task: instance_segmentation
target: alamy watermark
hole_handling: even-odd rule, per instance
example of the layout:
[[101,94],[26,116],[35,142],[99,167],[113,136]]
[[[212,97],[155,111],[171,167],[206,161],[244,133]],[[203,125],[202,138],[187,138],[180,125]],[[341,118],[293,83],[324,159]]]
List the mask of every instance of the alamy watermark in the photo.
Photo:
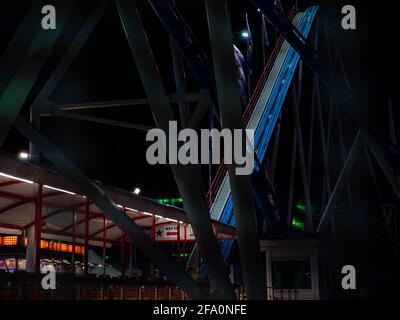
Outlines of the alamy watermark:
[[42,7],[41,13],[44,14],[44,15],[41,22],[42,28],[45,30],[55,30],[56,28],[56,9],[54,6],[50,5],[46,5]]
[[342,279],[341,285],[344,290],[355,290],[356,288],[356,270],[354,266],[350,265],[346,265],[342,267],[341,273],[345,275]]
[[42,268],[41,273],[46,274],[42,279],[41,284],[43,289],[46,290],[50,290],[48,289],[55,290],[56,288],[56,272],[55,268],[51,265],[47,265]]
[[[178,134],[177,121],[170,121],[168,134],[160,129],[153,129],[149,130],[146,136],[146,141],[154,142],[148,148],[146,152],[146,158],[149,164],[153,165],[158,164],[181,164],[185,165],[190,164],[220,164],[222,158],[225,164],[236,164],[235,175],[250,175],[254,169],[254,149],[253,145],[254,129],[233,129],[235,130],[224,129],[220,131],[216,129],[200,129],[200,138],[194,129],[183,129]],[[221,149],[223,149],[223,158],[221,155]]]
[[341,22],[342,28],[345,30],[354,30],[357,28],[356,23],[356,10],[354,6],[350,5],[345,5],[347,6],[342,7],[341,13],[344,15]]

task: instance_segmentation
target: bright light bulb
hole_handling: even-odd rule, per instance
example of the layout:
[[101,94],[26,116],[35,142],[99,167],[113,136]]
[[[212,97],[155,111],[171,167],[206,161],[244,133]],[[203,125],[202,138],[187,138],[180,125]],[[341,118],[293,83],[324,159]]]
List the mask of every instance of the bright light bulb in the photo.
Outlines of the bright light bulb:
[[242,33],[242,37],[244,38],[248,38],[249,37],[249,33],[247,31],[243,31]]
[[139,195],[141,191],[141,189],[139,188],[135,188],[133,192],[134,194]]
[[29,154],[26,152],[20,152],[18,155],[19,159],[25,160],[29,158]]

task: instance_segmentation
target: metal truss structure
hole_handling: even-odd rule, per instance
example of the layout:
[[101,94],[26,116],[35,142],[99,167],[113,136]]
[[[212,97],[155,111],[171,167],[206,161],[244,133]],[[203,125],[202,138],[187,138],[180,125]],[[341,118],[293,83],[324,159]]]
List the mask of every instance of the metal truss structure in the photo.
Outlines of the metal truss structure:
[[[233,53],[232,31],[227,1],[205,0],[212,59],[207,56],[172,0],[148,0],[169,34],[177,94],[168,95],[164,86],[135,2],[130,0],[99,0],[35,99],[31,107],[30,122],[20,112],[37,78],[63,30],[78,22],[71,18],[72,1],[54,1],[58,9],[57,30],[49,34],[39,28],[40,8],[45,1],[36,0],[0,60],[0,147],[13,126],[32,143],[32,155],[38,157],[40,152],[54,164],[60,174],[74,183],[117,226],[181,288],[193,299],[235,299],[218,242],[214,235],[206,192],[198,165],[170,165],[184,203],[188,219],[194,230],[198,248],[214,293],[209,298],[177,263],[143,232],[105,192],[63,154],[62,150],[40,131],[40,119],[44,116],[58,116],[147,131],[151,127],[79,114],[78,110],[144,104],[150,105],[156,125],[168,133],[168,121],[179,120],[182,128],[198,128],[200,121],[208,112],[220,122],[222,127],[231,129],[244,128]],[[345,189],[350,209],[352,204],[352,189],[349,178],[357,156],[364,150],[372,176],[376,175],[371,156],[376,159],[396,196],[400,196],[399,173],[399,161],[396,149],[396,135],[394,121],[389,122],[390,136],[384,134],[352,93],[339,52],[330,58],[327,64],[318,53],[320,30],[315,30],[310,42],[271,1],[251,0],[254,4],[281,35],[286,42],[300,57],[297,77],[288,86],[293,124],[293,136],[290,152],[290,182],[284,210],[280,207],[281,218],[278,224],[287,230],[291,225],[295,191],[301,189],[305,201],[306,231],[313,233],[323,233],[329,226],[335,230],[335,212]],[[145,99],[84,103],[76,105],[57,105],[48,99],[80,51],[103,14],[111,7],[115,5],[147,96]],[[256,205],[253,199],[255,184],[251,176],[237,176],[234,172],[237,165],[227,165],[227,175],[229,182],[244,283],[248,299],[265,299],[264,274],[261,260]],[[278,150],[284,149],[280,145],[280,132],[283,122],[277,120],[273,127],[273,141],[269,147],[265,159],[259,159],[259,173],[265,167],[264,184],[274,189],[279,175]],[[397,229],[398,221],[393,204],[389,208],[382,206],[382,213],[393,242],[398,242]],[[308,65],[313,75],[312,105],[302,106],[304,65]],[[350,150],[345,147],[341,119],[344,113],[351,119],[356,132]],[[197,94],[189,94],[185,88],[184,63],[188,66],[200,88]],[[330,163],[333,137],[338,137],[341,166],[339,170]],[[316,157],[322,162],[321,180],[318,186],[312,184]],[[316,189],[322,190],[323,196],[318,201],[319,214],[312,211],[312,192]],[[171,102],[179,103],[180,119],[176,119],[171,108]],[[307,106],[310,117],[306,132],[302,113]],[[321,98],[326,91],[331,98],[326,106]],[[196,102],[197,106],[192,115],[187,102]],[[297,160],[301,180],[296,179]],[[380,192],[378,181],[374,178],[376,190]],[[337,134],[332,130],[336,123]],[[315,149],[322,152],[316,156]],[[320,88],[321,82],[326,88]],[[316,140],[319,135],[318,148]],[[270,212],[268,218],[273,219]]]

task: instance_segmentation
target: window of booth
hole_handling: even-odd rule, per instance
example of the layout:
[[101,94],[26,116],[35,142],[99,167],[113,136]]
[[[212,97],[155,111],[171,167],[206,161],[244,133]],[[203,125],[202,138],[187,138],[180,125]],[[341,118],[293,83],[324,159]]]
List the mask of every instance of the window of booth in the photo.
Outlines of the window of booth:
[[311,289],[311,265],[309,260],[293,260],[289,261],[272,261],[272,273],[273,289]]

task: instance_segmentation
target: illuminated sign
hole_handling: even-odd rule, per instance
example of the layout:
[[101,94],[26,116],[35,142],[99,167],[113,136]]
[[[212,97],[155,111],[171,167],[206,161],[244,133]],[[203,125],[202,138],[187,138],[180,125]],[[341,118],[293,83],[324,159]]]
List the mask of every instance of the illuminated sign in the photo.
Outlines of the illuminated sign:
[[180,241],[195,241],[194,233],[191,226],[181,224],[179,230],[180,235],[178,239],[178,227],[177,223],[171,223],[160,224],[155,226],[155,241],[171,241],[175,242],[179,240]]
[[[43,240],[41,240],[40,243],[40,249],[55,251],[61,252],[72,253],[72,248],[73,248],[72,244],[70,244],[59,242]],[[84,254],[85,252],[85,247],[83,246],[75,245],[75,253],[78,254]],[[23,243],[24,246],[27,246],[27,238],[24,238]]]
[[17,236],[2,236],[4,237],[0,237],[0,246],[13,246],[17,245]]
[[158,199],[158,202],[168,204],[170,204],[174,206],[179,203],[183,203],[183,199],[181,198],[167,198],[163,199]]

